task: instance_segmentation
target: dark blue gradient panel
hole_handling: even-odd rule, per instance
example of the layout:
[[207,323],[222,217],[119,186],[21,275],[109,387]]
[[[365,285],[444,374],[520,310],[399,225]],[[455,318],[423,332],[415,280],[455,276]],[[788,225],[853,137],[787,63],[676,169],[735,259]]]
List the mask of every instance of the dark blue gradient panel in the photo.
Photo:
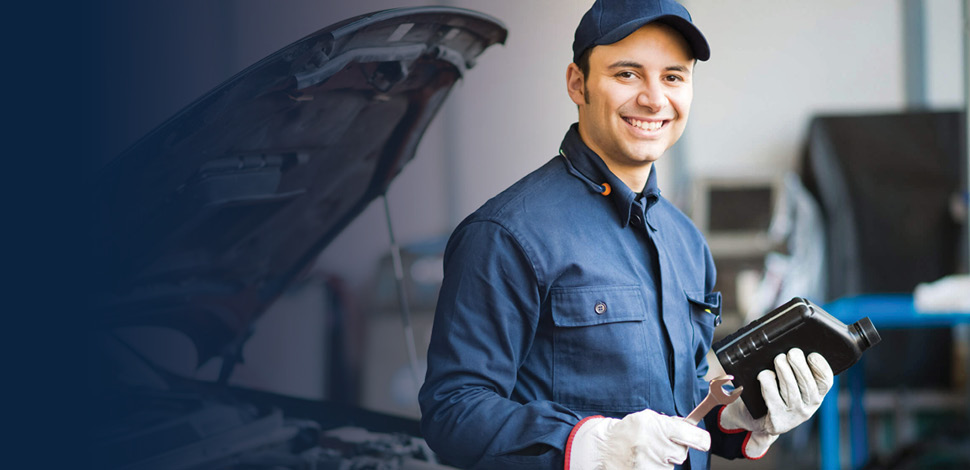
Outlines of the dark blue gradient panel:
[[[85,463],[100,469],[334,468],[357,459],[412,459],[438,465],[418,435],[416,416],[389,415],[384,407],[366,406],[361,385],[366,374],[395,374],[365,367],[365,340],[383,341],[370,320],[377,308],[397,314],[399,306],[379,304],[389,291],[361,300],[362,284],[349,278],[350,264],[365,263],[368,270],[381,272],[389,245],[361,237],[340,242],[341,256],[319,258],[349,228],[386,237],[386,227],[369,225],[362,214],[379,207],[392,182],[415,157],[419,143],[452,89],[486,48],[505,41],[506,31],[496,20],[480,13],[432,5],[389,11],[387,1],[373,0],[350,5],[327,2],[186,1],[106,2],[98,6],[86,70],[90,92],[83,125],[89,128],[84,180],[80,311],[72,335],[80,344],[74,357],[79,380],[71,380]],[[402,326],[395,322],[389,333],[399,340]]]

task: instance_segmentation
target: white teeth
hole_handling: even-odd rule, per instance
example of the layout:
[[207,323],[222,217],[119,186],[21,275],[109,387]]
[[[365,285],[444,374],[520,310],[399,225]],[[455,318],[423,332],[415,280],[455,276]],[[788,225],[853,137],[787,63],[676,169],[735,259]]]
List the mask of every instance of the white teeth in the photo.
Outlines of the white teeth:
[[660,129],[663,125],[663,121],[655,121],[651,122],[635,120],[636,119],[630,119],[629,122],[635,127],[642,129],[651,131]]

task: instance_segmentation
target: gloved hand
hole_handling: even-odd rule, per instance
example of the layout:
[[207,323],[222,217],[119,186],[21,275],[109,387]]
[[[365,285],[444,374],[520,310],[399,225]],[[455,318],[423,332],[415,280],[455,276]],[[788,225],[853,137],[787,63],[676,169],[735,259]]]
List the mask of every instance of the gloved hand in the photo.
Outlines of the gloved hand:
[[599,417],[587,418],[575,428],[567,446],[566,459],[566,468],[572,470],[614,469],[625,470],[669,469],[687,459],[688,447],[704,451],[710,448],[710,434],[705,430],[688,423],[681,418],[662,415],[648,409],[627,416],[622,419]]
[[740,399],[724,407],[719,414],[719,425],[724,432],[752,431],[750,438],[746,441],[743,453],[749,459],[761,458],[779,435],[788,431],[809,419],[819,407],[824,397],[834,382],[834,374],[827,361],[819,353],[812,353],[806,358],[802,350],[793,347],[787,354],[780,354],[774,358],[774,371],[764,369],[757,376],[768,411],[766,415],[758,419],[753,418]]

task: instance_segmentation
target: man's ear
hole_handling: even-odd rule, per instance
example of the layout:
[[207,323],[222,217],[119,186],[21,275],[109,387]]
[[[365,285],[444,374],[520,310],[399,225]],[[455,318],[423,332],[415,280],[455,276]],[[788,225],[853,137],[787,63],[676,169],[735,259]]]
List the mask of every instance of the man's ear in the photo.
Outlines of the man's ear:
[[567,88],[567,92],[573,102],[577,105],[581,105],[586,104],[585,89],[585,78],[579,67],[574,63],[570,63],[567,68],[566,74]]

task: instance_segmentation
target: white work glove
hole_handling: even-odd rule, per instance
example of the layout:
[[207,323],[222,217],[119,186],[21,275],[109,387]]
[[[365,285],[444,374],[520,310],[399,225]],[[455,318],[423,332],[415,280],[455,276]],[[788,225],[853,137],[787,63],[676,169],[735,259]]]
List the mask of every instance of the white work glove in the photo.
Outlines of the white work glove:
[[834,374],[827,361],[819,353],[812,353],[806,358],[802,350],[793,347],[787,354],[780,354],[774,358],[774,371],[764,369],[757,376],[768,411],[766,415],[758,419],[753,418],[740,399],[722,408],[719,418],[719,425],[725,432],[753,431],[744,446],[743,453],[749,459],[761,458],[779,435],[792,429],[809,419],[819,407],[824,397],[834,383]]
[[672,469],[674,465],[683,463],[688,454],[688,447],[706,452],[710,447],[710,434],[705,430],[688,423],[681,418],[662,415],[648,409],[618,419],[601,417],[589,418],[580,423],[569,443],[566,460],[566,469],[573,470],[615,469],[622,470]]

